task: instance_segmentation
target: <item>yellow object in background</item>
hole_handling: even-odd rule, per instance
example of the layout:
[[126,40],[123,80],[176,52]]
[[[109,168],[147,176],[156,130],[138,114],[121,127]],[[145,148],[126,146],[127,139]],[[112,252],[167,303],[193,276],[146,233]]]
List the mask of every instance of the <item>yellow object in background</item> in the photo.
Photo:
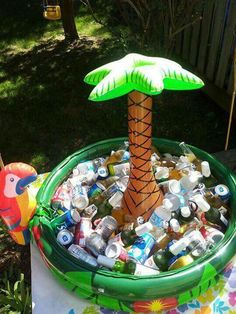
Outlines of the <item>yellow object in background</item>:
[[44,17],[45,18],[49,20],[57,20],[61,19],[61,9],[59,5],[46,5],[44,11],[43,15]]

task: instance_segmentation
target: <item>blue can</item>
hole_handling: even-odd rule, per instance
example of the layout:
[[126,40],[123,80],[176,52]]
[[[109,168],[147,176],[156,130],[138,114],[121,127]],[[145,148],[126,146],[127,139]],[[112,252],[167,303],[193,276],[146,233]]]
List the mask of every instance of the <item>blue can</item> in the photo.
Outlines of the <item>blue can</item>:
[[230,194],[229,188],[225,185],[224,184],[221,184],[217,185],[214,189],[214,193],[218,195],[223,201],[227,202],[230,198],[231,195]]
[[67,229],[75,225],[80,221],[80,217],[79,213],[75,210],[70,210],[72,211],[68,211],[61,215],[55,218],[51,221],[51,225],[54,229],[54,230],[58,231],[63,229]]
[[148,257],[150,252],[154,245],[156,241],[156,240],[150,233],[146,233],[140,237],[139,238],[132,246],[130,250],[128,251],[128,255],[132,258],[139,262],[139,263],[144,264]]

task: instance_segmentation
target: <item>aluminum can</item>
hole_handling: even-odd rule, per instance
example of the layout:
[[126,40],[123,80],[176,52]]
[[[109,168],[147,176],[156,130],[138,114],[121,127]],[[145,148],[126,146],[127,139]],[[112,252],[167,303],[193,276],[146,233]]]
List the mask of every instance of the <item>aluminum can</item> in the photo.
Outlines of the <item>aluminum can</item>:
[[78,185],[73,189],[72,194],[72,205],[80,211],[81,211],[86,208],[89,204],[89,200],[87,194],[86,188],[80,185]]
[[101,183],[97,182],[95,183],[91,186],[91,187],[88,192],[88,196],[89,198],[91,197],[95,197],[99,195],[104,191],[106,190],[106,189]]
[[100,166],[97,170],[98,179],[104,179],[108,177],[109,176],[109,172],[106,166]]
[[70,195],[67,186],[64,184],[62,184],[62,185],[58,187],[51,201],[51,205],[54,210],[58,211],[60,210],[64,212],[71,209],[71,204]]
[[72,210],[66,212],[62,215],[55,218],[51,221],[51,226],[57,230],[58,231],[63,229],[67,229],[75,225],[79,222],[81,218],[79,214],[76,210]]
[[82,261],[90,265],[91,266],[97,267],[99,266],[96,259],[89,254],[82,248],[78,245],[72,244],[68,249],[69,253],[81,261]]
[[60,230],[57,236],[57,240],[60,244],[65,246],[71,244],[73,240],[74,236],[73,233],[66,229],[62,229],[64,230]]
[[142,264],[144,264],[148,257],[150,252],[156,241],[156,240],[150,233],[146,233],[140,237],[132,246],[130,250],[128,251],[128,255],[132,258],[133,258],[137,261]]
[[104,255],[105,253],[106,246],[106,242],[104,240],[101,235],[95,232],[92,232],[89,236],[85,238],[85,245],[88,250],[95,256],[97,257],[99,255]]
[[107,246],[105,251],[105,255],[110,258],[117,259],[117,258],[123,261],[127,261],[128,257],[129,257],[127,251],[118,243],[113,243]]
[[91,234],[92,230],[92,223],[90,218],[88,218],[82,217],[79,224],[76,225],[75,232],[75,243],[81,246],[81,247],[85,247],[85,241],[86,237],[87,237]]
[[115,230],[117,229],[117,223],[116,219],[111,216],[105,216],[98,224],[96,227],[95,232],[96,232],[101,235],[104,240],[107,241]]
[[218,195],[222,200],[226,202],[227,201],[228,201],[230,197],[230,193],[229,189],[226,185],[221,184],[217,185],[214,189],[214,193]]

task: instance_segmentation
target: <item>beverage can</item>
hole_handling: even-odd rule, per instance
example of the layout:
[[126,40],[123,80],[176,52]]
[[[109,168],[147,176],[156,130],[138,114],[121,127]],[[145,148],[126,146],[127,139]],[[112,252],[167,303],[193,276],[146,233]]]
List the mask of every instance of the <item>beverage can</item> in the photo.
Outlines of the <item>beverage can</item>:
[[74,237],[73,233],[66,229],[62,229],[64,230],[60,230],[57,236],[57,240],[60,244],[65,246],[71,243],[72,243]]
[[86,208],[89,204],[89,200],[87,194],[86,188],[80,185],[77,185],[77,186],[73,188],[72,195],[72,205],[79,210],[82,210]]
[[218,195],[223,201],[228,201],[230,197],[230,193],[229,189],[226,185],[221,184],[217,185],[214,189],[214,193]]
[[96,232],[92,232],[89,236],[85,238],[85,245],[88,250],[95,256],[97,257],[99,255],[104,255],[105,253],[106,246],[107,246],[105,241],[104,240],[101,235]]
[[90,188],[88,192],[88,196],[89,198],[91,197],[95,197],[99,195],[104,191],[107,189],[101,184],[102,183],[97,182],[93,184]]
[[105,216],[105,217],[101,219],[101,220],[98,224],[95,229],[95,232],[99,233],[102,237],[103,239],[107,241],[115,230],[117,229],[117,223],[116,219],[111,216]]
[[105,251],[105,255],[110,258],[117,259],[117,258],[123,261],[126,261],[128,258],[128,254],[126,250],[118,243],[113,243],[107,246]]
[[90,218],[88,218],[82,217],[79,224],[76,225],[75,232],[75,243],[81,246],[81,247],[85,247],[85,241],[86,237],[90,235],[92,231],[92,223]]
[[62,185],[58,187],[54,195],[51,200],[51,205],[54,210],[61,210],[64,212],[71,209],[71,204],[70,195],[67,186],[64,184],[62,184]]
[[137,240],[135,242],[132,246],[128,253],[129,256],[142,264],[144,264],[148,257],[150,252],[156,241],[154,237],[149,233],[146,233],[143,235]]
[[68,248],[69,253],[81,261],[85,262],[91,266],[97,267],[99,266],[97,262],[96,258],[93,257],[89,254],[82,248],[79,245],[73,244]]
[[109,172],[106,166],[101,166],[97,169],[98,179],[103,179],[107,178],[109,176]]
[[70,210],[72,211],[68,211],[63,214],[59,216],[54,218],[51,222],[51,226],[57,230],[67,229],[77,224],[80,220],[81,219],[79,213],[75,210]]

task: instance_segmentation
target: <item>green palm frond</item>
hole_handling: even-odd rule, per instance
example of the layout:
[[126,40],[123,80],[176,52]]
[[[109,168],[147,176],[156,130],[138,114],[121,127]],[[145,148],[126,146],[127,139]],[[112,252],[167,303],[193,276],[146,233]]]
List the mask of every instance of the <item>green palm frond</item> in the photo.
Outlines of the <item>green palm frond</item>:
[[204,85],[203,81],[195,75],[188,71],[183,69],[179,64],[168,59],[153,57],[148,57],[138,54],[129,54],[121,59],[100,67],[87,74],[84,80],[87,83],[96,86],[91,93],[89,99],[96,101],[111,99],[124,95],[133,90],[137,90],[149,95],[156,95],[161,93],[163,89],[176,90],[185,90],[198,89]]

